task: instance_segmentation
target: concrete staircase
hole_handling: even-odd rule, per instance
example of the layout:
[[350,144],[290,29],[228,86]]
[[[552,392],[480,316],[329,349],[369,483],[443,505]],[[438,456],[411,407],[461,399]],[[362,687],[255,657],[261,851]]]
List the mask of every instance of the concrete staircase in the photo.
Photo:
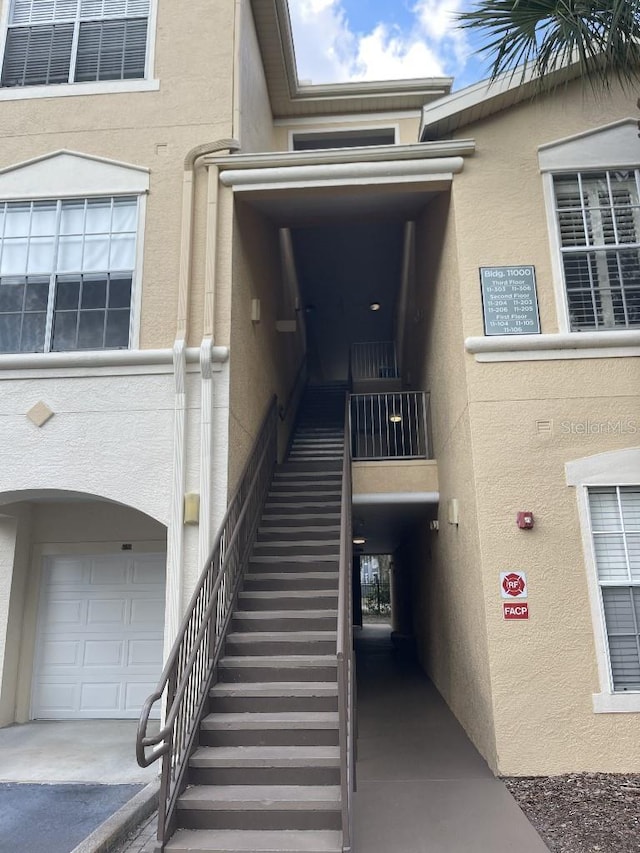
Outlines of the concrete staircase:
[[164,849],[176,853],[335,853],[342,851],[342,830],[336,653],[339,539],[345,388],[326,387],[307,390],[287,461],[276,469],[249,566],[233,617],[216,683],[210,694],[210,712],[201,723],[199,745],[190,759],[189,784],[178,801],[177,830]]

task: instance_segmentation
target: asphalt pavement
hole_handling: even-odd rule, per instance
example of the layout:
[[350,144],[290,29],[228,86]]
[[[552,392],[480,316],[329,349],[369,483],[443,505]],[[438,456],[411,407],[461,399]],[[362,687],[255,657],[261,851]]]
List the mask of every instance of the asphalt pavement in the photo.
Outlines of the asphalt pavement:
[[127,784],[27,784],[9,782],[0,784],[0,853],[69,853],[102,823],[132,798],[144,786]]

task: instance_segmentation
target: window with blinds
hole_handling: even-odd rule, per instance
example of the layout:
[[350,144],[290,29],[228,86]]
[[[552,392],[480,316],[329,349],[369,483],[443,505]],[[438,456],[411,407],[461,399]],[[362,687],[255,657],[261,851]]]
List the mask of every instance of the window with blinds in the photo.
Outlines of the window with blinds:
[[640,327],[640,197],[637,171],[614,172],[613,171],[556,176],[554,180],[556,210],[571,331],[629,328]]
[[0,203],[0,353],[35,352],[129,348],[131,300],[135,258],[138,217],[138,200],[134,197],[107,197],[103,198]]
[[150,0],[12,0],[2,70],[1,83],[2,87],[16,87],[92,81],[123,80],[144,77],[147,49],[147,32]]
[[640,486],[628,487],[591,487],[588,491],[594,552],[607,638],[613,691],[640,691]]

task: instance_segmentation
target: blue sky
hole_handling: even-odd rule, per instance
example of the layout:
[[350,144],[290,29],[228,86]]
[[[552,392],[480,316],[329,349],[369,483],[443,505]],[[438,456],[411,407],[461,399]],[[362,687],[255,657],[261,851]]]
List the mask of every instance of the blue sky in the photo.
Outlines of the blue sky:
[[455,76],[454,88],[458,89],[489,76],[487,58],[475,56],[473,51],[478,45],[478,37],[461,30],[456,23],[455,14],[472,6],[472,0],[345,0],[289,0],[299,77],[301,81],[317,83],[340,82],[350,80],[373,80],[439,76]]

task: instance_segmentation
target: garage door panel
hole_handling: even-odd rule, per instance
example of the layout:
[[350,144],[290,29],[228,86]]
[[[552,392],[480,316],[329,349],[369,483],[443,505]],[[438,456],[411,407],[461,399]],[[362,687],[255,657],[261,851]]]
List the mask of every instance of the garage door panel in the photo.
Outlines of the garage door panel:
[[95,558],[91,561],[89,575],[89,583],[96,586],[122,586],[126,584],[128,579],[127,577],[129,569],[129,560],[121,560],[116,564],[112,557]]
[[124,599],[111,599],[93,600],[88,602],[88,610],[87,621],[88,627],[98,624],[108,623],[121,625],[125,624],[127,607]]
[[34,698],[42,710],[43,716],[48,717],[65,716],[74,712],[79,703],[79,684],[74,681],[63,681],[50,683],[45,681],[39,685]]
[[128,649],[127,665],[135,667],[137,666],[148,667],[161,667],[162,663],[162,655],[161,644],[156,640],[132,640],[127,643]]
[[86,621],[86,607],[84,601],[63,599],[61,600],[49,600],[47,607],[46,620],[52,626],[63,626],[84,625]]
[[85,641],[84,647],[83,664],[86,667],[98,667],[102,669],[109,666],[116,667],[122,666],[124,659],[124,641],[113,640],[91,641]]
[[49,581],[52,586],[60,584],[64,584],[75,585],[84,583],[87,570],[86,562],[81,559],[59,557],[51,566],[49,576]]
[[[132,571],[131,580],[134,585],[149,584],[157,584],[158,574],[158,566],[152,559],[140,558],[134,558],[132,564]],[[162,573],[164,579],[164,569]]]
[[162,629],[163,625],[163,620],[158,617],[162,615],[164,605],[164,601],[157,598],[133,598],[131,601],[131,607],[130,618],[132,623],[136,625],[157,627]]
[[[154,689],[161,671],[164,627],[164,555],[154,554],[134,560],[130,556],[86,557],[82,561],[56,557],[49,560],[43,571],[43,594],[40,608],[33,694],[33,716],[37,718],[100,718],[135,717],[149,694]],[[145,583],[135,584],[136,565],[145,570],[137,577]],[[97,571],[103,576],[97,584]]]
[[[137,717],[140,713],[140,709],[150,694],[156,689],[157,681],[152,682],[150,681],[146,683],[142,682],[130,682],[125,685],[124,698],[124,710],[133,714]],[[159,706],[151,715],[151,718],[159,718]]]
[[78,642],[70,641],[49,641],[43,644],[42,651],[42,662],[47,667],[63,667],[76,666],[80,660],[80,646]]
[[86,713],[93,713],[97,715],[108,714],[119,711],[121,707],[121,695],[122,685],[120,681],[101,681],[96,683],[86,682],[81,685],[80,700],[80,707]]

